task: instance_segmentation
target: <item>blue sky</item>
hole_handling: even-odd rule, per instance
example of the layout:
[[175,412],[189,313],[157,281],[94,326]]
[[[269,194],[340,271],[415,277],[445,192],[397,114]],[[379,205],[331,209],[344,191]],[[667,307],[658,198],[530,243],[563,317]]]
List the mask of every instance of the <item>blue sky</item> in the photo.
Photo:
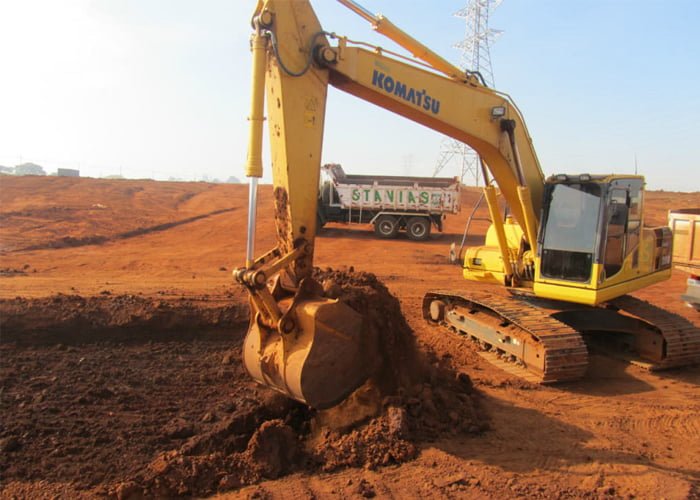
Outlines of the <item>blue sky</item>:
[[[249,19],[254,0],[65,0],[11,0],[0,3],[0,116],[0,165],[12,166],[21,161],[35,161],[54,171],[57,166],[80,168],[84,175],[99,176],[122,172],[123,176],[190,179],[242,177],[246,141],[250,56],[248,51]],[[545,172],[632,173],[635,158],[651,189],[700,191],[700,161],[695,150],[700,112],[700,38],[695,27],[700,17],[700,2],[693,0],[505,0],[493,13],[491,27],[505,31],[491,49],[496,87],[511,94],[524,114]],[[348,172],[430,175],[438,158],[442,138],[435,133],[340,92],[330,90],[323,160],[342,163]],[[383,13],[408,32],[455,63],[460,54],[451,46],[464,36],[464,21],[452,16],[467,0],[432,1],[362,0],[369,10]],[[375,35],[364,21],[331,0],[312,2],[325,29],[389,47],[392,43]],[[447,168],[444,175],[457,175],[457,166]]]

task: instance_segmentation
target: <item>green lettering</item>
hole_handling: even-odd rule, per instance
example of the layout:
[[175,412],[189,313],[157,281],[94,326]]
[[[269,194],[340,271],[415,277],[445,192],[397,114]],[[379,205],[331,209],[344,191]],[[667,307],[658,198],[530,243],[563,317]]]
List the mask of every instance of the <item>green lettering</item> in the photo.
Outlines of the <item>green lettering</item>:
[[416,199],[413,193],[414,192],[409,191],[408,196],[408,203],[416,203]]
[[389,190],[385,191],[385,194],[388,200],[388,201],[393,203],[394,199],[394,192],[392,191],[387,191]]
[[364,200],[368,202],[369,200],[369,196],[370,190],[368,189],[364,189],[366,190],[363,190],[365,196]]
[[377,202],[381,203],[382,201],[381,193],[380,192],[375,190],[374,193],[374,201]]
[[419,194],[421,204],[427,204],[429,200],[429,196],[427,192],[421,192],[420,195]]
[[352,200],[355,201],[359,201],[360,199],[360,191],[357,189],[353,189],[352,194]]

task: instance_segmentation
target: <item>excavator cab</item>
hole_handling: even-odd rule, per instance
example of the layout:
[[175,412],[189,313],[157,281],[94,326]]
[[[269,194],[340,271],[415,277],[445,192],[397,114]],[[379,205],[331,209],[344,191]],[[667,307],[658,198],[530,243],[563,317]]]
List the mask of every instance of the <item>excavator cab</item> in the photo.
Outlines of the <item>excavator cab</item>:
[[596,182],[582,182],[577,179],[573,182],[561,175],[562,180],[547,185],[545,189],[544,216],[539,238],[541,251],[540,258],[540,275],[545,278],[583,283],[590,283],[592,275],[594,261],[599,261],[598,248],[601,241],[597,234],[604,203],[603,186]]
[[538,238],[538,255],[539,263],[534,292],[539,296],[595,305],[608,299],[614,289],[616,297],[623,286],[628,292],[640,286],[629,283],[641,273],[657,273],[657,279],[662,279],[670,268],[670,234],[662,228],[649,229],[645,239],[643,230],[642,209],[644,179],[640,176],[619,176],[565,175],[561,174],[548,178],[545,185],[541,223]]

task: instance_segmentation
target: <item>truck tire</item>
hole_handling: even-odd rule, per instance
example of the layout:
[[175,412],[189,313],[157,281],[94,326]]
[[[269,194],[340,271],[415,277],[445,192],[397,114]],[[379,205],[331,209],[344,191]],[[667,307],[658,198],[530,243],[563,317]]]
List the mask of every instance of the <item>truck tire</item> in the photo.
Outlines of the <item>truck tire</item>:
[[429,239],[431,228],[430,220],[426,217],[413,217],[408,220],[406,231],[407,229],[408,238],[415,241],[423,241]]
[[387,239],[395,238],[398,232],[399,228],[398,219],[391,215],[381,215],[375,220],[374,224],[374,228],[375,232],[379,237]]

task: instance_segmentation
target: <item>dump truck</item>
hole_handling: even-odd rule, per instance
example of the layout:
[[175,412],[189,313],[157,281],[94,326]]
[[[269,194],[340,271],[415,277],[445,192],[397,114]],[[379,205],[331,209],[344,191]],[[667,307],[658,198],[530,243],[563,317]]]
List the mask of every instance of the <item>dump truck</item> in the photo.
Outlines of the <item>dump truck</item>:
[[669,210],[669,224],[673,233],[673,246],[672,259],[675,267],[690,274],[687,283],[687,292],[680,297],[687,302],[690,307],[700,310],[700,208]]
[[329,222],[372,224],[377,235],[382,238],[394,238],[404,229],[409,239],[419,241],[429,239],[432,227],[442,232],[444,218],[449,214],[457,214],[460,210],[460,182],[458,178],[451,178],[372,175],[347,175],[340,164],[327,164],[322,166],[317,213],[317,230]]

